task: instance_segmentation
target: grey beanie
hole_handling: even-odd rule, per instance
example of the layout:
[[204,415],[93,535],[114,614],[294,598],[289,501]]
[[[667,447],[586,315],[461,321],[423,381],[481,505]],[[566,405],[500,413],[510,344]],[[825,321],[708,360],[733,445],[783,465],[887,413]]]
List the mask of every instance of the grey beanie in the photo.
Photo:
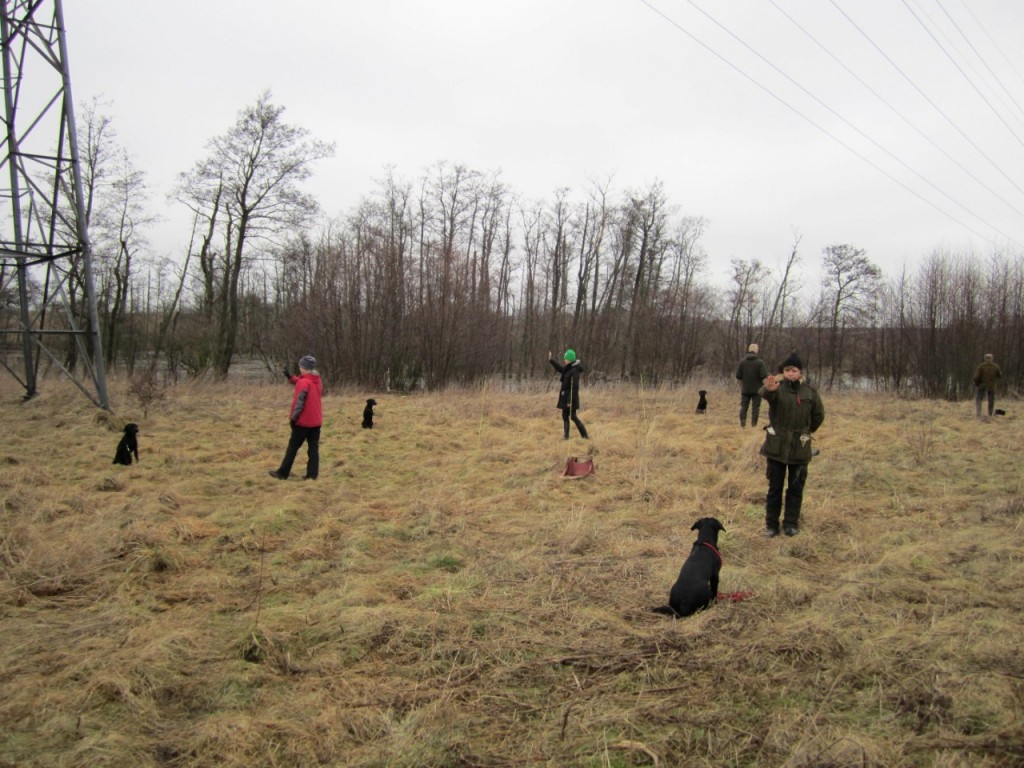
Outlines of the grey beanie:
[[311,355],[306,355],[300,359],[298,364],[300,368],[311,371],[316,369],[316,359]]

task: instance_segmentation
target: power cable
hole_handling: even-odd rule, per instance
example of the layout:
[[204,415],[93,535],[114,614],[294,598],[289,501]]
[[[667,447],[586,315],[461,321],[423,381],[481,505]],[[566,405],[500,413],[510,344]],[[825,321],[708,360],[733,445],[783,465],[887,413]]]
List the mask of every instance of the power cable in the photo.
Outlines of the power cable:
[[954,28],[960,35],[984,67],[994,81],[998,84],[1000,88],[1006,96],[1021,113],[1024,114],[1024,109],[1014,96],[1004,84],[1001,79],[988,63],[986,59],[970,40],[956,20],[952,17],[940,0],[934,0]]
[[1015,181],[975,142],[925,93],[871,38],[837,3],[836,0],[830,0],[832,4],[865,39],[945,120],[948,124],[984,158],[1015,188],[1024,195],[1024,189]]
[[932,39],[966,81],[988,107],[999,121],[1003,124],[1012,136],[1024,147],[1024,141],[997,110],[955,59],[949,53],[932,32],[911,7],[906,0],[902,0],[903,4],[918,23]]
[[1019,207],[1006,200],[1000,193],[992,188],[977,176],[955,157],[941,146],[917,126],[896,107],[857,74],[795,19],[783,9],[773,0],[767,1],[814,43],[826,54],[908,126],[937,150],[947,159],[1016,214],[1024,214]]
[[1009,68],[1016,76],[1018,80],[1024,83],[1024,79],[1013,63],[981,22],[966,3],[961,0],[961,4],[966,12],[970,15],[979,29],[981,29],[994,49],[998,51]]
[[[797,109],[769,88],[709,46],[647,0],[639,0],[645,5],[714,56],[847,150],[898,185],[948,218],[955,223],[994,245],[998,245],[992,238],[983,234],[932,202]],[[759,53],[690,0],[685,0],[692,6],[805,93],[880,149],[983,224],[1002,237],[1020,247],[1024,247],[1014,238],[1008,235],[957,201],[876,142],[783,72]]]

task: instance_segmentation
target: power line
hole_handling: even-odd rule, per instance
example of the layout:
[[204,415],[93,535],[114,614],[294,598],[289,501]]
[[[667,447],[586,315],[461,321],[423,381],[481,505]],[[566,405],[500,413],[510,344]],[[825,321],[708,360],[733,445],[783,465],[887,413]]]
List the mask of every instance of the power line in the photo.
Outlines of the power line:
[[[639,0],[645,5],[671,25],[739,74],[851,153],[899,186],[960,226],[994,245],[998,245],[992,238],[983,234],[926,198],[806,115],[751,75],[719,53],[655,6],[648,0]],[[689,4],[706,16],[805,92],[858,131],[855,127],[793,80],[709,15],[697,6],[690,0],[686,0]],[[948,198],[995,232],[1019,247],[1024,247],[1016,240],[951,198]],[[936,186],[925,180],[941,193],[950,197]],[[877,142],[872,142],[885,151]]]
[[979,215],[954,198],[944,190],[924,176],[858,127],[786,73],[691,0],[685,0],[693,7],[796,87],[873,145],[952,203],[1005,237],[1009,237],[1001,232]]
[[934,0],[954,28],[961,36],[992,78],[999,86],[1008,99],[1011,101],[1020,113],[1024,114],[1024,108],[1007,88],[998,75],[991,67],[984,56],[977,49],[954,18],[949,13],[943,5],[941,0]]
[[906,0],[902,0],[903,4],[918,23],[928,34],[965,80],[989,108],[995,116],[1006,128],[1009,133],[1024,147],[1024,141],[1009,124],[977,86],[960,65],[950,54],[910,6]]
[[945,113],[871,38],[838,4],[835,0],[831,0],[832,4],[865,39],[945,120],[955,130],[1015,188],[1024,195],[1024,189],[1014,180]]
[[1020,208],[1007,200],[997,191],[992,188],[978,177],[949,152],[942,147],[922,130],[841,60],[812,34],[773,0],[767,0],[771,5],[822,50],[826,54],[907,125],[962,171],[1005,205],[1013,212],[1019,215],[1023,213]]

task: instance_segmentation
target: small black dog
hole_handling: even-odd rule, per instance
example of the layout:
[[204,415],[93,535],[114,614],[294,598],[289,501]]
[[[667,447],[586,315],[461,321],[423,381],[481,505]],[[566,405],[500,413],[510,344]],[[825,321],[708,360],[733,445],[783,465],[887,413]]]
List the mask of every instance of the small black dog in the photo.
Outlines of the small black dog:
[[998,416],[1005,416],[1007,412],[1003,409],[995,409],[994,408],[993,415]]
[[366,405],[363,412],[362,428],[367,429],[373,429],[373,407],[377,404],[375,400],[371,398],[366,400]]
[[124,433],[118,444],[113,462],[115,464],[132,465],[132,455],[134,455],[135,461],[139,462],[139,456],[137,436],[139,429],[138,425],[134,423],[127,423],[124,428]]
[[698,531],[697,539],[681,569],[678,577],[670,592],[668,605],[654,608],[653,612],[679,617],[688,616],[709,607],[717,600],[721,559],[717,547],[718,532],[725,530],[723,525],[715,518],[705,517],[697,520],[690,529]]
[[708,404],[706,396],[708,391],[704,390],[699,390],[699,400],[695,412],[700,415],[706,415],[707,406]]

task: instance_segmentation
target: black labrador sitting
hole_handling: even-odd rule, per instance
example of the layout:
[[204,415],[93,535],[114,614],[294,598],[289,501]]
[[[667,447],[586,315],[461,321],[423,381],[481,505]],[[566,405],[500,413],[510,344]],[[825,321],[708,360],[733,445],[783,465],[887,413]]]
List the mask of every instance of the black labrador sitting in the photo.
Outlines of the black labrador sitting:
[[717,549],[718,532],[725,531],[724,527],[716,518],[705,517],[697,520],[690,529],[698,531],[697,538],[670,592],[669,605],[653,608],[654,612],[679,617],[689,616],[700,610],[710,607],[717,599],[721,561],[721,557]]
[[138,425],[134,423],[127,423],[124,428],[124,433],[118,444],[113,462],[115,464],[132,465],[132,455],[134,455],[135,461],[139,462],[139,456],[137,436],[139,429]]
[[695,412],[700,415],[706,415],[707,406],[708,404],[706,396],[708,391],[704,390],[699,390],[699,400]]
[[362,429],[373,429],[373,407],[378,404],[371,398],[366,400],[366,405],[363,411]]

